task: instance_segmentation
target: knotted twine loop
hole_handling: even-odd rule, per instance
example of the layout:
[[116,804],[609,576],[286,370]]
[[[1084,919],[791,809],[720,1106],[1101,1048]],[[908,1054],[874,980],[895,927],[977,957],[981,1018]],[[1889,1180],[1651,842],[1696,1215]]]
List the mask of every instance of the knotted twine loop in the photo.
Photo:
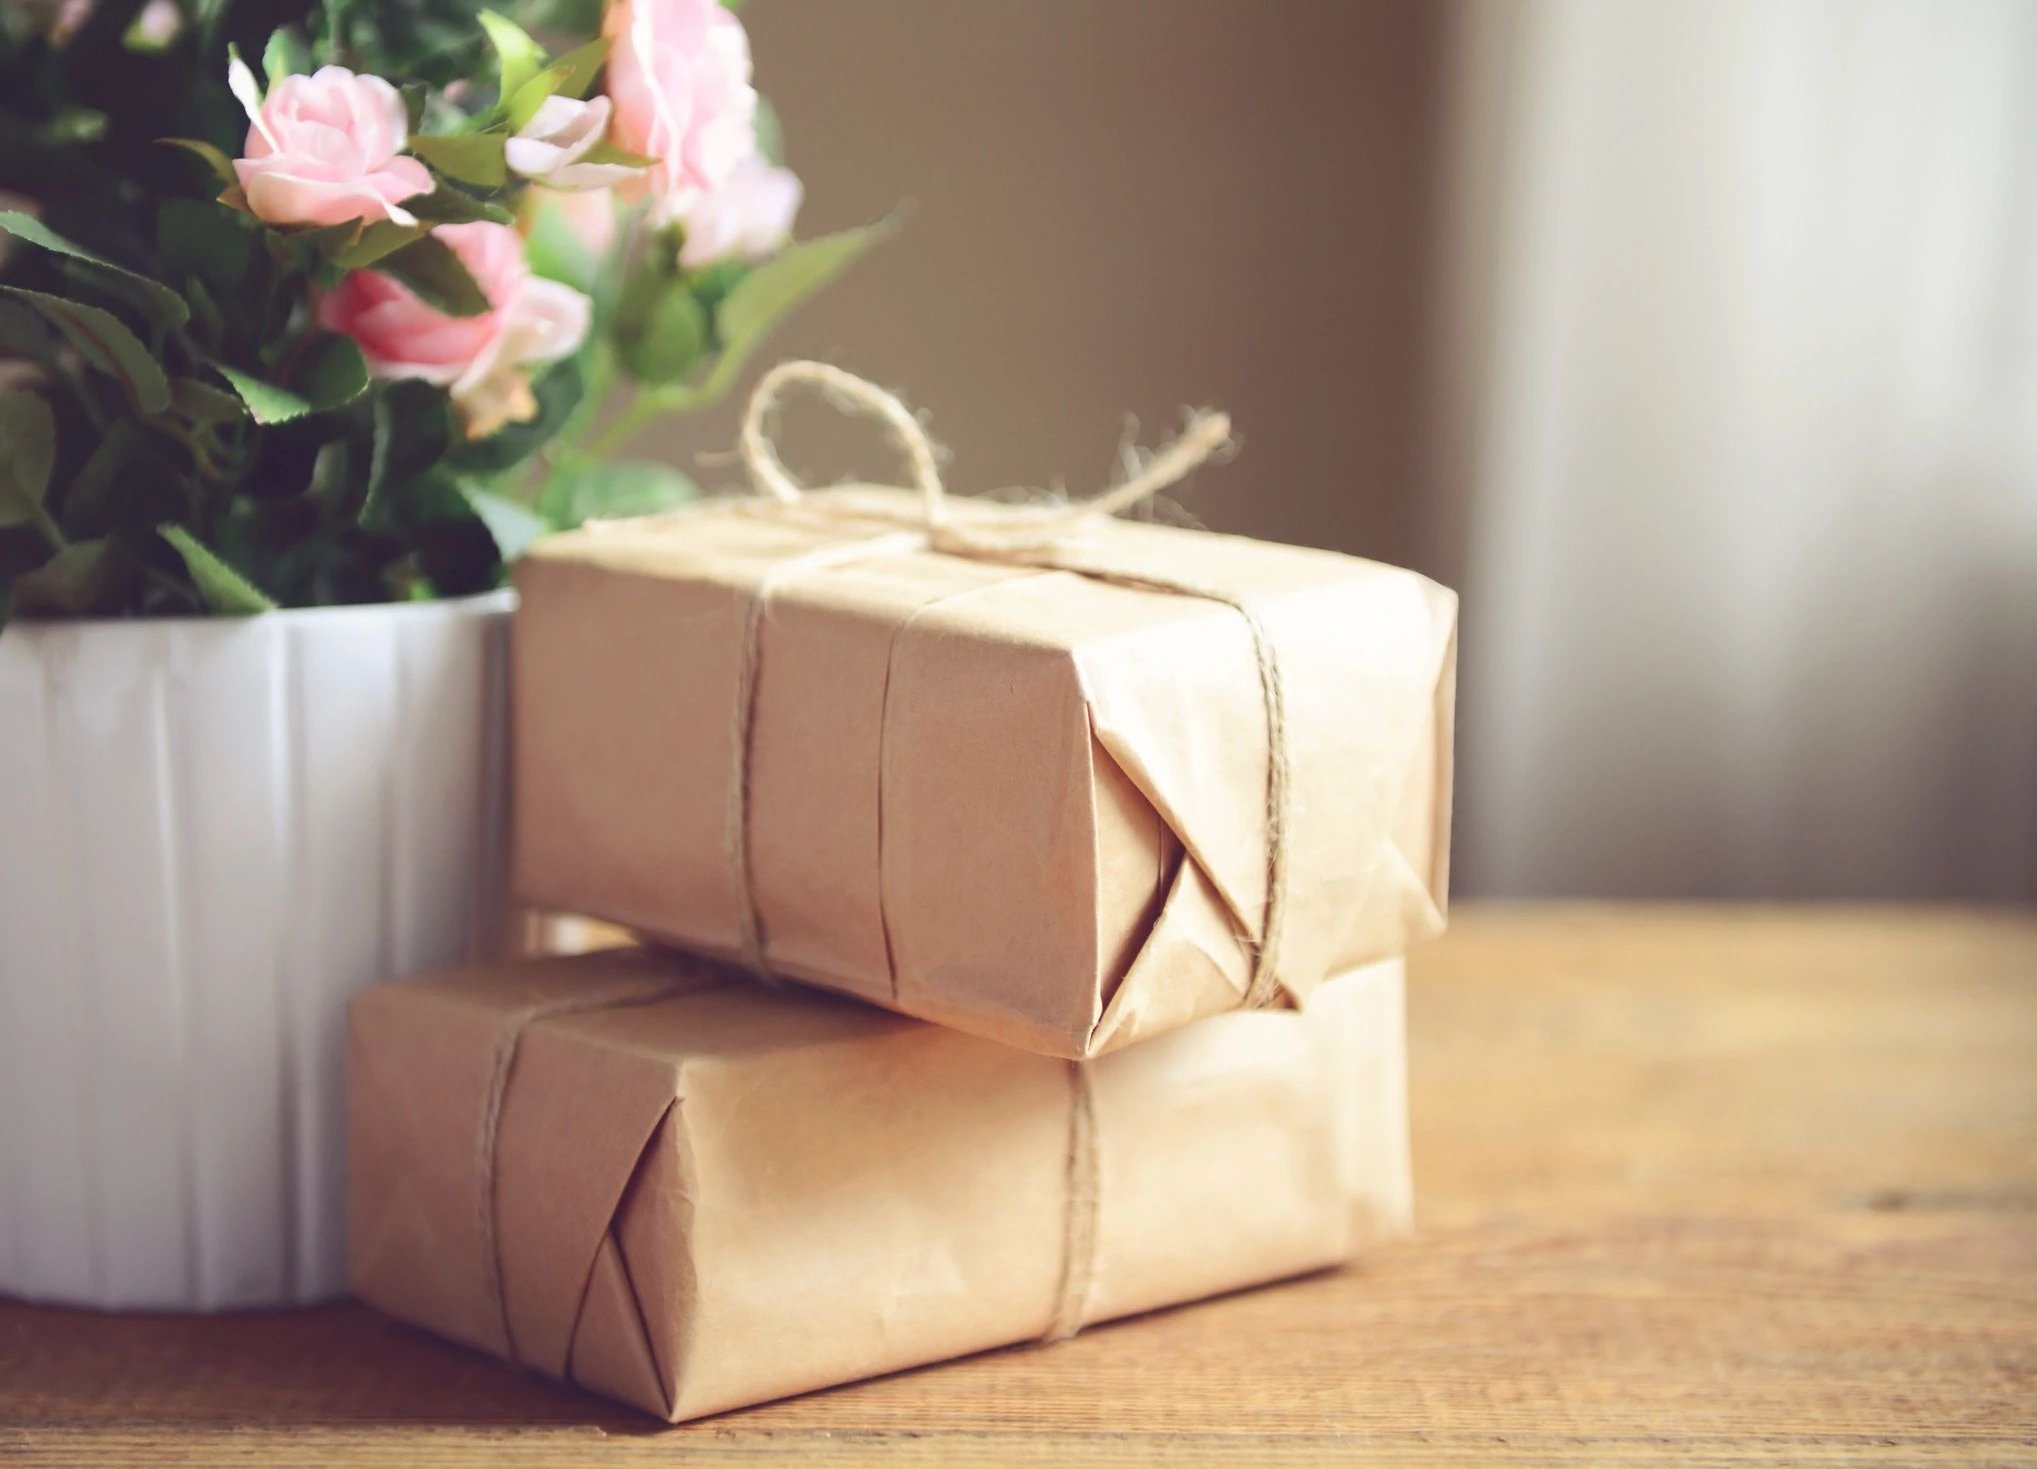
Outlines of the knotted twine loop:
[[[1229,416],[1202,410],[1192,416],[1184,432],[1129,479],[1091,499],[1068,505],[1004,505],[996,519],[973,525],[953,522],[933,443],[901,398],[832,364],[790,360],[766,373],[748,403],[739,439],[740,455],[758,493],[784,505],[801,505],[808,488],[782,464],[769,430],[770,417],[788,386],[813,385],[844,411],[867,413],[882,422],[909,465],[911,486],[841,485],[834,488],[855,490],[911,488],[919,494],[922,506],[918,520],[896,519],[919,530],[933,550],[974,559],[1010,559],[1059,547],[1103,519],[1122,513],[1173,486],[1232,443]],[[842,512],[844,519],[893,519],[861,508]]]

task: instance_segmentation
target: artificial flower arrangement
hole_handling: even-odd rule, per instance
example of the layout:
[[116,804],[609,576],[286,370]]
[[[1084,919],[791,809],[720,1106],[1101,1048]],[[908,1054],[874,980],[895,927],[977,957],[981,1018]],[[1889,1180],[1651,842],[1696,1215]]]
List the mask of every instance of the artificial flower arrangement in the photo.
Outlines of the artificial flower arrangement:
[[733,5],[706,0],[552,0],[485,6],[472,0],[32,0],[0,6],[0,190],[17,197],[0,214],[0,625],[10,616],[177,615],[463,595],[499,585],[505,562],[544,529],[669,506],[692,492],[678,471],[609,454],[652,415],[700,407],[726,394],[766,332],[879,238],[880,226],[789,244],[801,185],[783,166],[775,119],[752,86],[749,40]]

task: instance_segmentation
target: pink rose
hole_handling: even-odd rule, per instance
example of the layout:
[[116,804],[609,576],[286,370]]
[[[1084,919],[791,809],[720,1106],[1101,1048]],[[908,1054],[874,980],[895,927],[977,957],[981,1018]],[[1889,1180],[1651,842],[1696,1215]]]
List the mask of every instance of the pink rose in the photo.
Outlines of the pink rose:
[[420,161],[398,155],[407,142],[407,111],[397,90],[385,80],[329,65],[308,76],[286,76],[262,99],[249,68],[235,60],[228,79],[252,120],[243,158],[233,164],[252,212],[268,224],[329,226],[355,220],[417,222],[399,201],[432,191],[433,178]]
[[470,438],[487,437],[508,422],[527,421],[537,412],[527,369],[572,355],[586,338],[590,313],[589,299],[571,288],[532,276],[524,258],[522,238],[510,227],[481,221],[437,227],[432,233],[458,256],[490,302],[490,311],[471,317],[454,317],[434,309],[393,277],[374,271],[353,271],[319,305],[320,324],[355,340],[377,377],[416,378],[446,387],[460,409]]
[[546,99],[526,125],[505,144],[505,160],[509,170],[560,191],[601,190],[630,179],[638,171],[628,165],[587,162],[587,155],[605,140],[612,114],[612,101],[605,96],[583,101],[554,95]]
[[758,96],[752,86],[749,41],[740,21],[716,0],[610,0],[603,31],[614,41],[606,69],[608,93],[615,105],[615,135],[622,146],[657,161],[647,176],[661,219],[672,219],[700,193],[718,188],[757,148],[755,122]]
[[790,170],[770,165],[759,155],[743,162],[720,187],[698,196],[680,216],[685,233],[679,261],[688,269],[698,269],[725,259],[758,260],[776,251],[788,238],[803,195],[801,182]]

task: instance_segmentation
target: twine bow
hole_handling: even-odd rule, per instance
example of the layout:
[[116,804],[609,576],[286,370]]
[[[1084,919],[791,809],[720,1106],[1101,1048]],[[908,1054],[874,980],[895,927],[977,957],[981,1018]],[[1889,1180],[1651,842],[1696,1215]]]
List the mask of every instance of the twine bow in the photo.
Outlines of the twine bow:
[[[794,578],[857,560],[926,549],[970,559],[1014,562],[1073,571],[1103,580],[1221,603],[1239,612],[1250,630],[1265,711],[1268,738],[1267,823],[1267,898],[1260,940],[1245,938],[1255,961],[1244,1004],[1255,1008],[1272,1002],[1277,989],[1277,958],[1286,898],[1285,860],[1289,767],[1284,693],[1275,641],[1249,602],[1228,589],[1139,571],[1101,569],[1088,562],[1063,565],[1060,557],[1087,529],[1175,484],[1231,444],[1229,417],[1219,412],[1194,413],[1182,435],[1155,454],[1132,476],[1088,500],[1048,506],[971,501],[979,513],[958,521],[938,468],[933,444],[909,408],[895,394],[839,368],[813,361],[790,361],[765,374],[748,403],[739,437],[740,456],[756,488],[755,513],[835,524],[874,523],[898,528],[892,534],[834,545],[778,563],[762,578],[747,607],[732,733],[726,851],[738,900],[740,947],[747,966],[768,975],[764,937],[756,905],[748,839],[750,758],[764,617],[776,591]],[[917,514],[854,501],[816,501],[782,462],[770,432],[771,414],[789,387],[814,386],[845,410],[875,417],[885,426],[909,466],[910,486],[853,483],[835,486],[840,491],[911,490],[919,496]]]
[[880,419],[907,461],[911,486],[839,485],[837,490],[913,489],[922,503],[918,517],[858,509],[842,518],[885,520],[920,531],[931,550],[976,559],[996,559],[1044,552],[1071,539],[1096,521],[1122,513],[1174,485],[1231,444],[1229,416],[1208,410],[1195,412],[1181,436],[1153,456],[1135,475],[1089,500],[1066,505],[1003,506],[997,518],[976,524],[956,523],[936,461],[935,447],[916,418],[897,396],[838,367],[811,361],[790,361],[773,368],[760,381],[749,402],[740,433],[740,456],[759,494],[783,505],[810,506],[804,485],[783,465],[769,430],[770,419],[787,387],[804,384],[818,388],[839,407]]

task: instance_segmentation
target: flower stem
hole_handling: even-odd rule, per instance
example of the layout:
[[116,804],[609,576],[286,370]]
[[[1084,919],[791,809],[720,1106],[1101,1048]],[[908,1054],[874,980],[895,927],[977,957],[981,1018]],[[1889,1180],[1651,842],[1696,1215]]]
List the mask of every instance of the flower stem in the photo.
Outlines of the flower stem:
[[618,451],[657,418],[669,412],[681,411],[690,405],[690,395],[678,390],[668,390],[657,393],[640,393],[594,438],[587,451],[591,458],[605,458]]

